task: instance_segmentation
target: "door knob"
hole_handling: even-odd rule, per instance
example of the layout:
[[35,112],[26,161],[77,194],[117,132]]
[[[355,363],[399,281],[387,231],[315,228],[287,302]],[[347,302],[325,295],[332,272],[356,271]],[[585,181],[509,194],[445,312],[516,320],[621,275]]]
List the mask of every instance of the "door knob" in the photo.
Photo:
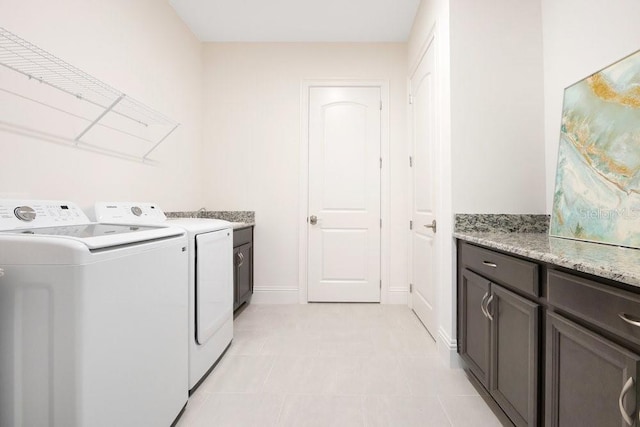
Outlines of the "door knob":
[[310,215],[309,221],[311,225],[316,225],[317,223],[317,216],[313,215],[311,217]]
[[427,228],[429,228],[433,229],[433,232],[436,233],[437,229],[437,224],[435,218],[430,225],[425,224],[424,226]]

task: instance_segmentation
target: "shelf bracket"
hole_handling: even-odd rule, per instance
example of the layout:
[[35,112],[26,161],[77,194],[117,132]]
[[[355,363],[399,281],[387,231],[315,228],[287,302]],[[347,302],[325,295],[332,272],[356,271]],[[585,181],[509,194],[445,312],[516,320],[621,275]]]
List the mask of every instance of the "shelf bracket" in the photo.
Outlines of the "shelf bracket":
[[146,162],[148,155],[152,152],[167,138],[179,127],[179,123],[178,123],[161,139],[149,150],[142,156],[142,160]]
[[122,94],[106,109],[92,122],[74,139],[76,146],[81,142],[80,139],[91,129],[107,114],[127,95]]

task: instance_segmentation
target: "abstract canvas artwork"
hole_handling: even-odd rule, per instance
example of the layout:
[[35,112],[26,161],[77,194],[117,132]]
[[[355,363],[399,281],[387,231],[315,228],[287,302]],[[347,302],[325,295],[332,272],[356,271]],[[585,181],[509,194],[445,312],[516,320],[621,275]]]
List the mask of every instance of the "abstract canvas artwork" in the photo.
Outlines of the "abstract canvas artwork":
[[640,50],[567,88],[564,93],[564,99],[550,235],[555,236],[636,248],[640,248]]

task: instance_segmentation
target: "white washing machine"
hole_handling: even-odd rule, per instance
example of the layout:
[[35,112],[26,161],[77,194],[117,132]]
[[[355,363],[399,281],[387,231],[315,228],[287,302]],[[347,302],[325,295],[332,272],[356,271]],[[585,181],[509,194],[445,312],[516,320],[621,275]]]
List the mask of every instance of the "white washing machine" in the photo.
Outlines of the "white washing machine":
[[187,232],[189,253],[189,344],[189,388],[191,392],[202,382],[231,343],[233,336],[233,236],[231,223],[223,220],[190,218],[176,219],[167,219],[163,211],[154,203],[100,202],[95,204],[95,214],[98,221],[109,223],[167,224],[183,228]]
[[92,223],[75,204],[65,201],[0,200],[0,354],[0,426],[78,426],[170,426],[181,412],[188,399],[187,352],[181,344],[187,340],[187,240],[182,228]]

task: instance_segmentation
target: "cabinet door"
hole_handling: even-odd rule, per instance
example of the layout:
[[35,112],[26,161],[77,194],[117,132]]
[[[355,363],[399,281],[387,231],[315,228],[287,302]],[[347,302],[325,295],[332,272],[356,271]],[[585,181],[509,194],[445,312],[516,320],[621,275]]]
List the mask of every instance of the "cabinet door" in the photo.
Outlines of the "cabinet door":
[[238,270],[240,262],[240,258],[238,254],[241,247],[234,247],[233,252],[233,267],[234,265],[233,273],[234,295],[234,302],[233,306],[234,310],[238,308],[240,304],[239,301],[239,281],[238,283],[239,277]]
[[532,302],[498,285],[491,283],[491,297],[485,307],[493,319],[491,323],[491,362],[489,392],[516,426],[536,426],[538,421],[538,345],[539,305]]
[[238,306],[247,300],[251,294],[252,290],[253,276],[253,270],[252,266],[253,262],[252,255],[252,243],[246,243],[234,249],[234,257],[236,264],[236,276],[235,280],[236,290],[236,303]]
[[599,335],[571,322],[556,314],[548,313],[547,317],[546,346],[546,425],[552,427],[559,426],[563,427],[584,426],[604,427],[609,426],[622,427],[637,424],[638,408],[638,381],[637,374],[640,361],[640,356],[607,340]]
[[485,387],[488,387],[490,330],[490,324],[481,307],[489,295],[490,282],[478,275],[464,268],[461,274],[459,311],[460,315],[460,329],[459,333],[460,345],[460,355],[471,371]]

